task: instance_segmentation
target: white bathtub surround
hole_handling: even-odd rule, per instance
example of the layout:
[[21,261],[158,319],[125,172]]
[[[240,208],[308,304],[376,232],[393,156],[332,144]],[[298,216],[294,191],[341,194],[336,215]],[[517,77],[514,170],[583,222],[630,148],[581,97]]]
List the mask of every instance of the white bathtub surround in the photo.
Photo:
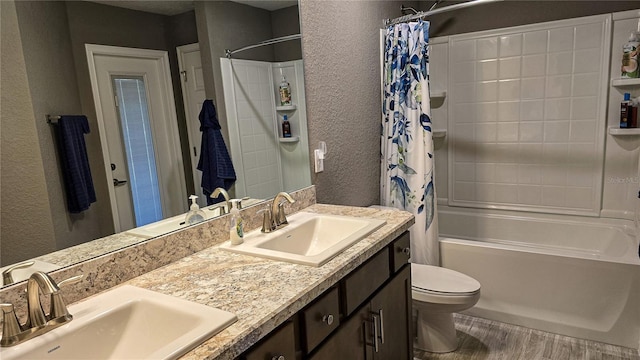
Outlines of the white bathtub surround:
[[[382,205],[403,209],[414,214],[416,223],[411,229],[411,259],[412,263],[438,265],[439,261],[437,220],[435,188],[433,178],[433,157],[434,153],[430,112],[428,70],[428,40],[429,22],[418,21],[391,26],[386,31],[381,42],[382,97],[383,101],[381,151],[381,171],[380,200]],[[405,68],[391,66],[402,62],[406,63]]]
[[586,219],[575,216],[560,218],[552,215],[514,213],[495,211],[464,210],[440,207],[440,246],[443,266],[468,274],[482,283],[482,297],[475,307],[467,311],[468,314],[570,336],[598,341],[638,349],[640,340],[640,264],[635,230],[631,221],[603,219]]
[[594,16],[449,36],[448,139],[448,204],[456,206],[598,216],[601,203],[608,79],[611,15]]
[[[311,183],[311,175],[308,168],[309,150],[302,60],[277,63],[260,61],[220,58],[229,136],[231,140],[230,152],[238,178],[235,185],[236,197],[250,196],[260,198],[268,198],[282,190],[289,191],[303,187]],[[291,83],[292,106],[280,106],[278,87],[283,75]],[[281,126],[284,114],[288,116],[293,137],[284,139],[281,133]]]

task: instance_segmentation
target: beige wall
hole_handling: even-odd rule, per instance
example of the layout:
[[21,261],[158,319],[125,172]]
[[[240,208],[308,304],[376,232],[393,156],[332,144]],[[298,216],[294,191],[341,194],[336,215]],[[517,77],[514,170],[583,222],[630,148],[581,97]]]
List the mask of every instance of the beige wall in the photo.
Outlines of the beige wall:
[[414,2],[378,1],[328,1],[300,0],[301,29],[303,34],[302,47],[305,64],[305,79],[310,147],[312,155],[319,141],[326,141],[329,152],[324,163],[325,171],[315,175],[313,182],[317,187],[317,199],[319,203],[324,203],[366,206],[379,203],[380,150],[381,103],[380,94],[379,32],[383,19],[400,16],[400,4],[415,6]]
[[[494,3],[475,6],[451,12],[447,12],[427,18],[431,22],[430,33],[431,37],[441,36],[499,28],[585,16],[608,13],[640,8],[640,1],[613,1],[609,0],[599,1],[584,0],[580,1],[533,1],[507,0]],[[420,2],[420,10],[426,11],[433,2]],[[441,6],[451,5],[461,1],[445,1]]]
[[[226,116],[226,108],[224,102],[224,94],[220,64],[220,58],[225,56],[225,49],[233,50],[272,38],[271,19],[269,11],[225,0],[223,1],[201,2],[195,2],[198,25],[198,33],[203,61],[203,71],[205,82],[205,90],[207,98],[214,100],[225,143],[230,145]],[[234,55],[234,58],[264,61],[274,61],[273,46],[264,46]]]
[[[292,6],[271,12],[272,33],[274,38],[301,33],[300,32],[299,13],[298,6]],[[302,59],[301,44],[301,40],[293,40],[280,43],[274,45],[274,61],[278,62],[282,62]]]
[[0,29],[3,38],[1,43],[0,54],[1,69],[0,76],[2,83],[0,90],[0,205],[0,265],[11,264],[37,255],[55,250],[55,239],[51,214],[49,210],[49,197],[38,139],[32,102],[28,84],[26,68],[14,2],[0,1]]
[[[2,184],[2,263],[23,260],[55,250],[64,248],[114,233],[108,194],[108,186],[102,156],[84,44],[88,43],[175,51],[175,46],[197,42],[194,13],[169,17],[86,2],[38,1],[2,1],[3,10],[2,53],[2,138],[2,177],[8,181]],[[45,114],[85,114],[89,118],[91,133],[85,136],[97,201],[86,211],[80,214],[68,214],[52,126],[45,122]],[[29,213],[47,214],[43,224],[28,231],[38,230],[38,237],[16,231],[35,218],[42,218]],[[20,56],[22,69],[14,70],[9,68],[9,56]],[[11,115],[12,107],[4,104],[29,105],[29,111],[20,110],[18,115]],[[180,93],[176,93],[179,122],[184,127]],[[177,62],[175,56],[171,57],[172,77],[178,78]],[[30,168],[31,178],[12,176],[21,173]],[[13,84],[3,77],[7,72],[7,78],[24,83]],[[42,184],[44,195],[36,191]],[[185,162],[186,171],[191,171],[190,164]],[[23,87],[28,87],[25,94],[19,93]],[[21,79],[13,74],[26,74]],[[180,134],[186,139],[186,130]]]
[[[103,232],[100,219],[105,215],[101,213],[100,206],[108,206],[108,200],[103,196],[87,210],[79,214],[71,214],[66,211],[67,207],[63,176],[60,170],[54,127],[45,121],[45,114],[82,114],[73,57],[72,57],[70,36],[65,2],[37,1],[17,1],[16,6],[31,95],[33,109],[45,174],[45,179],[50,200],[48,204],[53,222],[57,249],[73,246],[108,234]],[[86,137],[88,148],[100,153],[97,125],[91,125],[91,135]],[[94,158],[92,164],[92,173],[96,176],[96,163]]]

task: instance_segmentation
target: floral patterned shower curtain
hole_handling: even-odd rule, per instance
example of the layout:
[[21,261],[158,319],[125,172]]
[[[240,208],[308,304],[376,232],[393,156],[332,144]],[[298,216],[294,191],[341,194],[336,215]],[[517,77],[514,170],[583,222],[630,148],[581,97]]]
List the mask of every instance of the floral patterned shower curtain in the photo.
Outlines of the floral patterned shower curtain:
[[429,59],[428,48],[428,38],[429,22],[419,21],[389,26],[384,37],[383,70],[383,107],[381,149],[382,154],[381,175],[381,204],[409,211],[415,215],[416,221],[411,230],[411,262],[423,264],[439,265],[439,254],[436,203],[434,180],[432,125],[430,115],[428,68]]

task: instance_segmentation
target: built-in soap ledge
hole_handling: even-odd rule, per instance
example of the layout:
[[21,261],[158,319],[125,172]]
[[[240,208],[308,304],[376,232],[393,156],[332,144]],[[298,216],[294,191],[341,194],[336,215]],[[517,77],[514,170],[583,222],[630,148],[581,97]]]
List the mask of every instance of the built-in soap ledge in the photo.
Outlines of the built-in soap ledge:
[[608,127],[608,133],[613,136],[636,136],[640,135],[640,128],[621,128],[613,126]]
[[438,139],[445,138],[447,133],[447,130],[445,129],[435,129],[433,130],[432,131],[432,136],[434,139]]
[[430,98],[433,99],[445,98],[447,94],[447,92],[445,91],[434,91],[430,92]]
[[612,79],[611,82],[611,86],[615,87],[634,86],[640,86],[640,78],[621,78],[617,79]]

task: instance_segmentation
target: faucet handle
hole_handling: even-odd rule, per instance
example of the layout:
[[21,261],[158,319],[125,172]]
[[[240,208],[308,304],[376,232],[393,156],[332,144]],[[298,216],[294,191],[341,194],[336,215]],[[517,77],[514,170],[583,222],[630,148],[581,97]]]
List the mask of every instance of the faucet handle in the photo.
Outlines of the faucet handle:
[[277,220],[277,224],[283,226],[287,224],[289,224],[288,223],[284,209],[284,204],[285,206],[286,201],[283,201],[278,204]]
[[[50,299],[50,309],[49,318],[52,319],[63,317],[67,317],[69,320],[73,317],[69,313],[65,302],[60,291],[51,294]],[[64,280],[57,284],[60,289],[74,283],[81,281],[85,275],[78,275]]]
[[220,209],[220,214],[218,215],[224,215],[227,213],[226,208],[227,203],[225,202],[219,202],[209,207],[209,211],[210,210]]
[[2,272],[3,281],[3,285],[9,285],[15,282],[12,276],[12,272],[15,270],[29,267],[35,264],[35,262],[33,261],[28,261],[20,263],[11,266]]
[[16,341],[15,336],[21,332],[22,328],[19,323],[18,319],[15,313],[13,304],[6,303],[4,304],[0,304],[0,310],[2,311],[3,327],[2,337],[0,341],[0,345],[4,346],[8,346],[12,345]]
[[258,211],[257,214],[264,214],[263,217],[263,222],[261,232],[266,233],[268,233],[274,230],[275,230],[276,226],[274,222],[273,221],[272,211],[270,207],[266,208]]

